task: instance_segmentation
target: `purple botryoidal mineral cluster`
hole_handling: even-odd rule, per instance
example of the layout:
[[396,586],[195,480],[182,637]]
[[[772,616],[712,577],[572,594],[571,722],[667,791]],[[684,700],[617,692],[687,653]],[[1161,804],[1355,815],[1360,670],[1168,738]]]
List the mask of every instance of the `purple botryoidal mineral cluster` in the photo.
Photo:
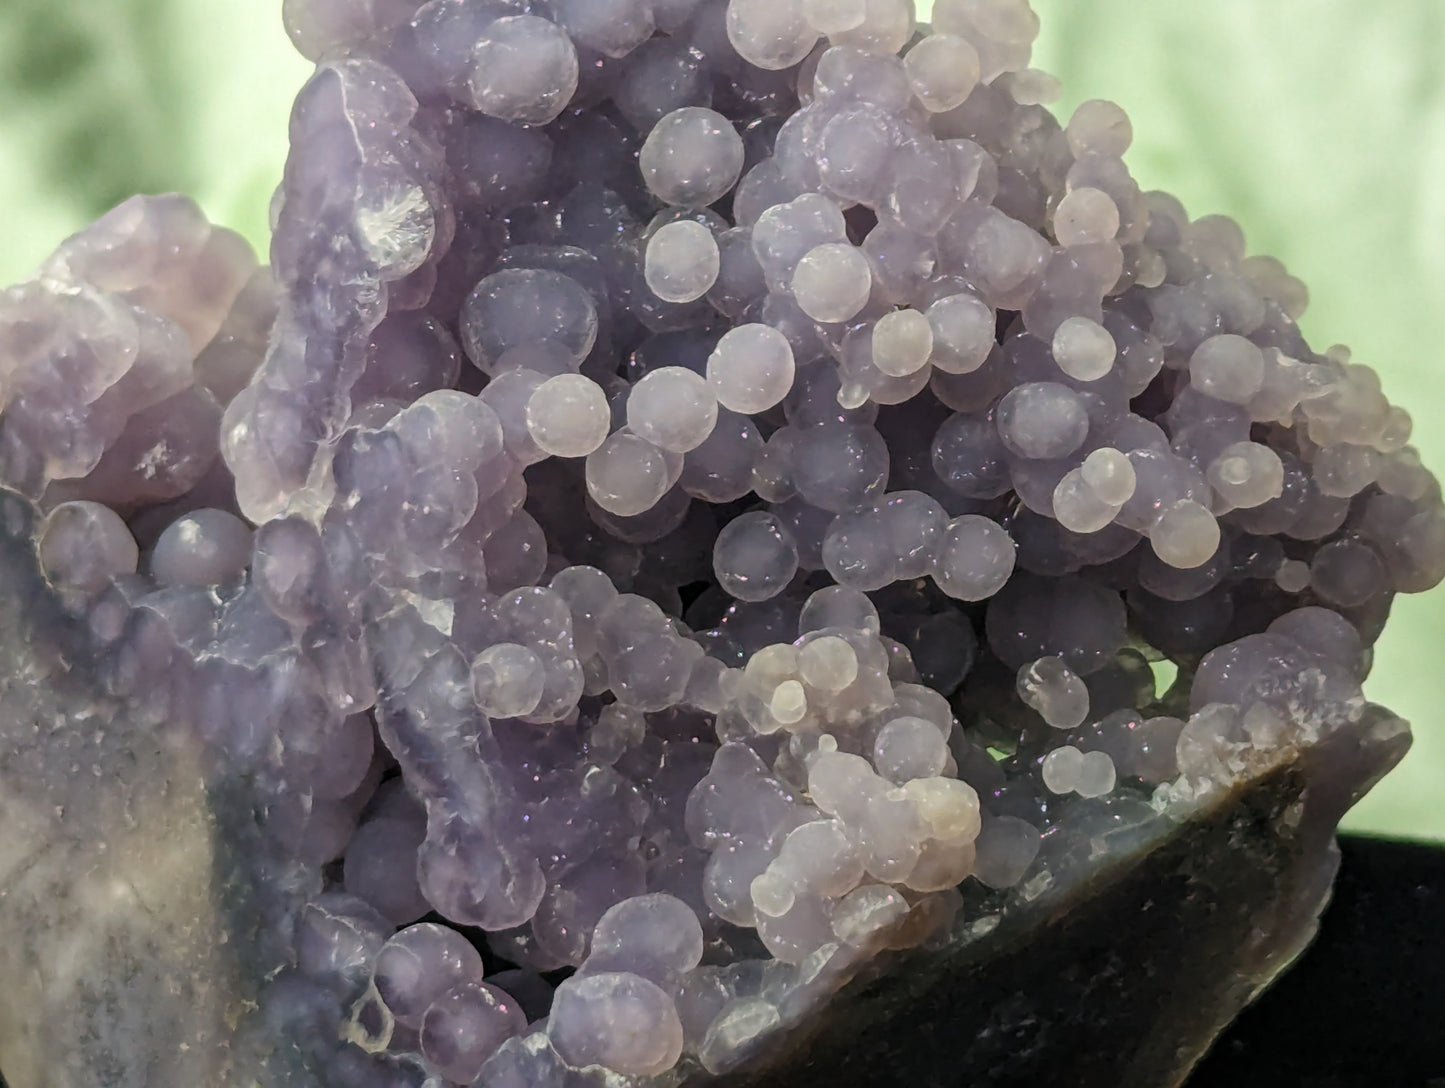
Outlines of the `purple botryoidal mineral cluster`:
[[251,844],[267,977],[257,1013],[273,1043],[299,1050],[321,1083],[546,1086],[727,1070],[812,1010],[884,950],[923,945],[969,922],[960,885],[1028,897],[1081,860],[1070,826],[1156,820],[1372,714],[1360,686],[1394,593],[1428,590],[1445,575],[1441,489],[1409,445],[1410,418],[1342,348],[1314,352],[1296,328],[1306,291],[1276,260],[1248,255],[1238,226],[1138,188],[1124,164],[1131,124],[1117,105],[1092,100],[1062,125],[1045,109],[1053,81],[1027,66],[1038,22],[1024,0],[936,0],[931,28],[896,0],[286,0],[286,29],[319,69],[296,100],[268,270],[181,197],[135,198],[63,244],[35,278],[0,295],[0,479],[44,512],[38,547],[45,577],[84,630],[108,689],[178,742],[198,745],[211,781],[244,782],[260,833]]

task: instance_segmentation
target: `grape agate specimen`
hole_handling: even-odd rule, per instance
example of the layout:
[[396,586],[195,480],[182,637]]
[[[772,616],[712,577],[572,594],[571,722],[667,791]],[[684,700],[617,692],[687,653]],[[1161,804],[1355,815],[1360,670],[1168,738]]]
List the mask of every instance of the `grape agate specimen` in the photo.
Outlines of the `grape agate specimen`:
[[10,1088],[135,1085],[568,1088],[590,1086],[1178,1083],[1224,1024],[1308,943],[1334,873],[1333,829],[1343,811],[1405,753],[1409,728],[1360,691],[1394,594],[1430,590],[1445,574],[1442,493],[1409,444],[1411,421],[1343,347],[1317,353],[1299,335],[1306,290],[1274,259],[1248,255],[1238,226],[1138,188],[1123,161],[1132,129],[1117,105],[1088,101],[1062,125],[1044,106],[1053,81],[1027,66],[1038,23],[1025,0],[938,0],[925,27],[905,0],[286,0],[286,30],[318,69],[297,98],[268,267],[181,196],[132,199],[61,245],[34,278],[0,294],[0,1062]]

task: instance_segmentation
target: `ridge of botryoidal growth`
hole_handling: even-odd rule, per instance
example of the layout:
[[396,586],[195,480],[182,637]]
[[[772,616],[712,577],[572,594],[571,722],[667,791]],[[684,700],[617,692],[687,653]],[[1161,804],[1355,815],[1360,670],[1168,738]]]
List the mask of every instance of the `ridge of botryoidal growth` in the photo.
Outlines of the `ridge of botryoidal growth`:
[[[1027,65],[1038,22],[1024,0],[938,0],[924,28],[906,0],[287,0],[287,30],[319,70],[297,99],[269,269],[182,197],[135,198],[63,244],[37,277],[0,295],[0,478],[44,510],[40,560],[113,686],[170,730],[204,740],[213,777],[248,781],[263,834],[275,966],[257,1001],[331,1083],[563,1084],[569,1069],[644,1076],[683,1066],[721,1072],[815,1008],[881,950],[920,946],[961,925],[964,881],[1023,895],[1077,859],[1049,850],[1050,831],[1106,809],[1118,824],[1157,818],[1371,713],[1359,686],[1394,593],[1428,590],[1445,575],[1445,524],[1439,487],[1410,446],[1411,419],[1345,349],[1311,350],[1296,327],[1307,294],[1275,259],[1248,255],[1238,226],[1138,188],[1123,161],[1132,128],[1119,106],[1091,100],[1061,125],[1046,108],[1058,85]],[[1159,691],[1152,664],[1168,659],[1180,679]]]

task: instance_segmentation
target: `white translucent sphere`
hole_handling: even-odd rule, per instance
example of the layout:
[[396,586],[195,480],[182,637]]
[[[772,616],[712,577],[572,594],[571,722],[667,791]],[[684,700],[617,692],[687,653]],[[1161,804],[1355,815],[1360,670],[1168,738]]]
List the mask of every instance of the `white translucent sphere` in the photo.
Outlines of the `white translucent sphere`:
[[901,309],[886,314],[875,323],[872,330],[872,362],[879,371],[892,377],[904,377],[915,373],[928,364],[934,345],[932,325],[926,315],[914,309]]
[[719,402],[731,411],[747,414],[764,412],[781,402],[792,387],[795,371],[795,363],[791,344],[783,333],[769,325],[750,323],[735,327],[723,335],[708,359],[706,370],[707,380]]
[[776,721],[783,725],[794,725],[805,717],[808,708],[806,692],[799,681],[791,679],[778,684],[768,702],[769,712]]
[[1122,156],[1132,142],[1132,126],[1124,110],[1115,103],[1105,100],[1096,99],[1083,102],[1076,108],[1066,127],[1066,138],[1076,158],[1092,153],[1116,158]]
[[1181,569],[1191,569],[1202,565],[1211,559],[1219,547],[1221,534],[1218,522],[1208,509],[1194,500],[1185,499],[1166,507],[1149,530],[1150,543],[1157,556],[1168,565]]
[[1116,767],[1112,758],[1108,753],[1101,751],[1084,752],[1079,762],[1074,789],[1082,797],[1088,798],[1105,796],[1114,789],[1117,779]]
[[1103,502],[1113,505],[1122,505],[1133,496],[1137,481],[1133,464],[1124,452],[1112,447],[1102,447],[1091,452],[1080,466],[1081,479]]
[[663,450],[628,430],[616,431],[596,450],[586,457],[585,478],[588,494],[603,510],[620,517],[632,517],[651,509],[667,491],[673,482],[666,455]]
[[857,678],[859,666],[857,653],[846,639],[833,635],[825,635],[806,643],[799,649],[798,658],[799,675],[808,685],[818,690],[834,693],[844,690]]
[[1060,245],[1068,246],[1081,245],[1112,240],[1118,232],[1120,223],[1119,210],[1110,196],[1101,190],[1088,187],[1081,187],[1070,191],[1059,203],[1054,214],[1054,233]]
[[820,33],[810,23],[805,14],[803,0],[729,0],[726,16],[726,29],[729,40],[740,56],[757,67],[770,70],[781,70],[799,63],[806,57],[818,39]]
[[944,841],[959,844],[972,841],[977,837],[981,824],[978,796],[972,787],[958,779],[941,776],[914,778],[904,786],[904,794],[927,824],[932,837]]
[[1111,504],[1102,499],[1085,481],[1080,468],[1070,470],[1061,478],[1052,495],[1052,505],[1054,517],[1062,527],[1073,533],[1086,534],[1097,532],[1111,523],[1119,512],[1120,504]]
[[586,965],[588,973],[609,970],[625,970],[664,985],[698,965],[703,953],[704,935],[696,914],[685,902],[671,895],[655,893],[625,899],[605,911],[594,930]]
[[1061,657],[1047,656],[1036,660],[1021,668],[1016,679],[1016,689],[1021,699],[1039,714],[1050,727],[1063,730],[1075,729],[1086,720],[1089,712],[1089,698],[1086,686]]
[[867,14],[867,0],[802,0],[802,12],[809,25],[818,33],[824,35],[840,34],[860,27],[865,21]]
[[1259,443],[1245,441],[1232,444],[1224,449],[1209,466],[1207,474],[1210,483],[1219,495],[1235,508],[1253,508],[1281,495],[1283,489],[1284,471],[1282,462],[1275,451]]
[[967,293],[944,297],[930,305],[926,312],[933,332],[934,344],[932,363],[937,370],[950,374],[966,374],[978,369],[984,363],[995,344],[996,326],[995,311],[980,299]]
[[683,454],[703,443],[712,432],[717,419],[717,398],[704,377],[684,367],[662,367],[647,374],[634,385],[629,394],[626,409],[628,427],[637,435],[662,449]]
[[1066,745],[1049,752],[1042,764],[1043,781],[1049,790],[1057,794],[1077,793],[1083,797],[1101,797],[1112,791],[1116,783],[1116,770],[1112,759],[1107,753],[1100,751],[1084,752],[1075,747]]
[[701,107],[682,107],[663,116],[650,131],[639,153],[639,167],[648,189],[663,202],[675,206],[701,207],[714,203],[735,185],[745,162],[743,142],[729,120],[720,113]]
[[496,643],[482,651],[473,662],[471,673],[474,697],[480,709],[490,717],[507,718],[523,716],[535,710],[541,700],[547,676],[542,662],[533,650],[520,643]]
[[595,381],[583,375],[568,373],[550,378],[537,387],[528,399],[526,409],[526,425],[533,440],[544,453],[561,457],[583,457],[595,451],[606,440],[610,423],[610,408],[604,391]]
[[814,591],[806,600],[799,618],[799,631],[804,632],[820,631],[829,628],[850,629],[876,635],[880,629],[880,619],[876,608],[865,593],[845,586],[833,585]]
[[628,1076],[654,1076],[671,1068],[681,1055],[684,1034],[673,999],[659,985],[631,972],[604,972],[570,977],[560,984],[554,996],[548,1031],[553,1046],[566,1062],[575,1067],[597,1065]]
[[912,0],[866,0],[864,22],[853,30],[832,36],[832,44],[856,50],[874,56],[891,59],[900,53],[912,38],[917,27],[917,16],[927,7]]
[[936,33],[923,38],[903,58],[910,86],[916,98],[929,112],[945,112],[956,108],[966,100],[979,82],[981,71],[980,58],[973,45],[963,37]]
[[1060,323],[1053,336],[1051,347],[1055,362],[1065,374],[1080,381],[1091,382],[1103,377],[1112,370],[1117,350],[1113,337],[1102,325],[1088,318],[1073,315]]
[[1069,745],[1064,745],[1048,753],[1042,762],[1041,771],[1045,787],[1052,793],[1063,795],[1073,792],[1079,779],[1080,767],[1083,753],[1077,748]]
[[895,784],[902,785],[913,779],[931,777],[941,774],[947,762],[948,754],[945,736],[934,723],[915,716],[901,716],[887,723],[879,732],[874,742],[873,761],[878,773]]
[[1055,75],[1035,69],[1027,69],[1012,73],[1011,94],[1015,101],[1021,105],[1051,105],[1060,98],[1062,91],[1062,83]]
[[1219,400],[1239,404],[1246,404],[1263,386],[1265,373],[1264,358],[1260,348],[1244,337],[1233,334],[1220,334],[1206,339],[1191,355],[1189,364],[1190,384],[1207,395]]
[[704,225],[693,220],[681,220],[661,226],[648,240],[644,260],[644,277],[649,288],[658,298],[671,303],[687,303],[702,297],[716,282],[720,268],[720,251],[712,232]]
[[846,321],[855,316],[867,303],[872,287],[871,267],[861,251],[846,242],[820,244],[810,250],[799,262],[791,281],[794,298],[805,314],[821,323],[836,323]]

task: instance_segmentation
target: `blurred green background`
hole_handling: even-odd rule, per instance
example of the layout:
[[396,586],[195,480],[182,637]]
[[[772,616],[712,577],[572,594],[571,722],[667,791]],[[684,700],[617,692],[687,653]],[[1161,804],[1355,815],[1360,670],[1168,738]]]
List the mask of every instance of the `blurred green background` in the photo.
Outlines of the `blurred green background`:
[[[1388,394],[1415,414],[1417,442],[1430,465],[1445,469],[1445,379],[1436,354],[1445,337],[1445,92],[1445,4],[1434,0],[1278,0],[1033,0],[1044,24],[1034,64],[1063,78],[1062,116],[1087,97],[1111,98],[1130,111],[1136,134],[1128,162],[1144,186],[1176,192],[1194,215],[1223,211],[1242,223],[1253,251],[1275,254],[1309,285],[1313,302],[1302,324],[1317,348],[1340,341],[1383,374]],[[278,0],[2,0],[0,21],[0,284],[26,276],[59,239],[130,193],[181,190],[196,197],[212,218],[240,230],[265,250],[267,204],[283,164],[288,104],[309,69],[282,32]],[[1351,828],[1445,840],[1445,727],[1436,712],[1445,702],[1445,600],[1435,594],[1399,599],[1366,692],[1416,723],[1416,747],[1399,770],[1350,814]]]

